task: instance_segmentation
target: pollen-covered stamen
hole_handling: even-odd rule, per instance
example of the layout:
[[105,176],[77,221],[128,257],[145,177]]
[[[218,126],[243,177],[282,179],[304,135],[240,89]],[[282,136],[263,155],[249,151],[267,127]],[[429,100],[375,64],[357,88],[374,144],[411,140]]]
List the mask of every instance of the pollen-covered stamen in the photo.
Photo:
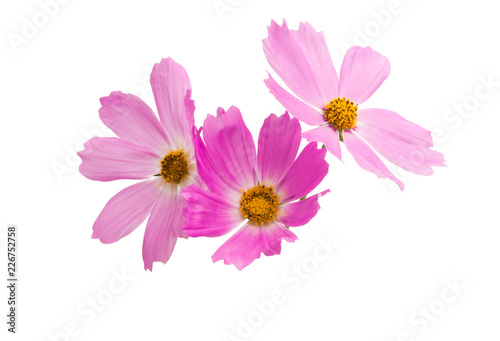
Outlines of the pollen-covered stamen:
[[240,209],[244,217],[248,219],[250,223],[254,223],[258,226],[259,224],[264,225],[264,223],[274,221],[278,213],[279,197],[274,193],[273,186],[266,186],[261,184],[245,191],[241,190],[243,192],[240,203]]
[[347,99],[345,97],[341,98],[340,97],[331,101],[325,105],[324,114],[326,119],[332,126],[341,131],[345,129],[351,129],[356,126],[357,112],[358,107],[354,102]]
[[184,177],[188,174],[188,164],[187,159],[184,153],[183,149],[174,151],[173,149],[169,154],[167,154],[161,162],[161,166],[162,168],[160,174],[168,183],[175,183],[179,184]]

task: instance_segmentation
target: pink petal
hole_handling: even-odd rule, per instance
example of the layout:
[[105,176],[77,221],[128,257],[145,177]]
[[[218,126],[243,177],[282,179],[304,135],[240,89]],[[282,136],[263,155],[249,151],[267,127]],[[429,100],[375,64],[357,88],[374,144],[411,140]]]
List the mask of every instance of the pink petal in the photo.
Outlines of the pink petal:
[[344,130],[343,136],[346,147],[360,167],[375,174],[379,178],[389,178],[397,184],[401,190],[404,190],[404,184],[393,175],[370,147],[350,130]]
[[184,230],[189,236],[194,237],[204,236],[209,237],[214,237],[223,235],[229,232],[241,224],[245,219],[239,209],[239,202],[232,203],[221,197],[208,191],[203,190],[197,186],[193,185],[186,188],[182,191],[182,196],[186,199],[187,205],[184,209],[184,214],[186,221],[184,226]]
[[83,161],[79,168],[82,175],[92,180],[103,181],[110,181],[120,179],[146,179],[160,172],[160,158],[147,148],[117,138],[109,137],[94,137],[84,144],[85,149],[77,153]]
[[213,166],[219,177],[226,179],[227,183],[232,185],[235,190],[245,189],[257,183],[256,165],[257,167],[255,145],[251,134],[244,122],[239,109],[235,107],[231,107],[227,112],[219,111],[217,117],[208,115],[204,122],[203,136],[207,146]]
[[440,153],[419,145],[410,144],[392,136],[384,131],[374,127],[366,126],[358,126],[355,131],[379,153],[388,160],[397,166],[415,174],[424,175],[429,175],[434,174],[431,165],[439,165],[444,166],[444,155]]
[[328,172],[329,164],[324,160],[326,153],[326,149],[321,148],[317,149],[317,143],[309,143],[303,150],[282,179],[275,188],[282,204],[285,203],[296,200],[310,193],[321,182]]
[[143,242],[143,258],[145,270],[152,270],[153,266],[153,262],[159,262],[166,263],[170,258],[178,237],[184,238],[188,237],[183,230],[184,218],[182,211],[186,204],[185,200],[181,196],[177,195],[171,196],[164,191],[154,206],[147,224]]
[[356,46],[349,49],[346,54],[343,61],[340,74],[339,95],[353,101],[357,104],[361,104],[374,93],[388,76],[390,72],[390,63],[386,57],[368,47],[362,47]]
[[191,136],[193,132],[194,116],[193,118],[194,106],[190,101],[191,91],[191,84],[187,73],[181,65],[175,62],[171,57],[167,59],[162,59],[160,63],[155,64],[152,71],[150,80],[154,96],[160,119],[165,130],[169,137],[171,144],[175,145],[181,140],[183,142],[186,136]]
[[113,243],[128,235],[138,227],[146,218],[150,213],[161,193],[159,181],[164,181],[161,179],[153,179],[151,180],[146,180],[125,188],[110,199],[94,223],[92,238],[98,239],[103,243]]
[[274,80],[270,74],[268,74],[268,79],[264,81],[270,92],[292,115],[301,121],[309,125],[320,125],[326,123],[324,115],[320,111],[320,109],[314,108],[298,99],[289,93],[285,90]]
[[99,111],[100,117],[104,124],[110,128],[117,136],[129,142],[142,146],[147,147],[162,156],[163,148],[168,145],[165,133],[157,118],[149,106],[138,97],[131,94],[126,94],[119,92],[112,92],[110,96],[101,98],[100,101],[102,106]]
[[212,257],[213,262],[224,260],[225,265],[233,264],[239,270],[241,270],[253,262],[255,259],[260,258],[261,253],[268,256],[280,254],[281,250],[281,240],[283,239],[289,242],[293,242],[298,239],[291,231],[280,224],[276,223],[270,223],[261,227],[257,227],[249,224],[246,224],[232,236],[216,251]]
[[[195,103],[192,99],[191,96],[192,92],[189,88],[189,90],[187,90],[186,95],[184,99],[185,111],[186,115],[187,131],[190,135],[187,136],[193,137],[196,129],[195,124],[194,116],[195,108]],[[187,142],[191,142],[191,140],[187,138]]]
[[359,123],[373,127],[382,130],[393,137],[411,144],[419,145],[425,147],[432,147],[433,143],[432,139],[431,132],[416,124],[411,122],[394,112],[382,109],[363,109],[358,111],[358,115],[357,119]]
[[306,199],[298,201],[292,203],[288,203],[278,206],[280,207],[279,212],[278,221],[287,226],[294,227],[302,226],[308,223],[317,213],[320,208],[318,201],[319,198],[325,195],[331,191],[327,190],[312,196]]
[[300,22],[298,30],[290,30],[292,39],[298,44],[305,55],[313,71],[316,82],[322,95],[321,97],[325,100],[324,104],[330,100],[338,96],[338,77],[331,58],[328,49],[323,32],[316,32],[314,28],[308,23]]
[[[268,38],[263,40],[264,50],[267,60],[271,66],[288,87],[292,91],[299,97],[306,102],[317,107],[321,107],[335,96],[333,85],[323,89],[320,87],[328,80],[321,73],[321,65],[317,65],[320,58],[324,59],[324,52],[320,52],[312,61],[317,70],[314,70],[302,48],[301,44],[304,44],[303,48],[307,49],[312,47],[317,48],[316,44],[321,44],[321,38],[311,38],[307,36],[317,34],[311,30],[308,33],[304,27],[299,32],[291,33],[288,28],[285,21],[281,27],[273,20],[268,28]],[[328,51],[326,46],[319,46],[320,49]],[[308,51],[307,55],[311,56],[314,52]],[[320,76],[320,80],[316,79],[316,73]],[[328,77],[334,78],[333,74]],[[332,63],[330,59],[327,63]],[[324,71],[329,71],[327,67]]]
[[266,119],[260,131],[258,143],[258,160],[260,175],[260,183],[268,181],[270,186],[278,183],[280,179],[284,176],[295,159],[299,148],[301,137],[301,128],[298,119],[291,119],[287,112],[279,117],[273,114]]
[[342,160],[341,155],[340,140],[338,130],[329,125],[324,125],[317,128],[302,133],[302,137],[311,142],[319,142],[323,143],[330,152],[340,160]]

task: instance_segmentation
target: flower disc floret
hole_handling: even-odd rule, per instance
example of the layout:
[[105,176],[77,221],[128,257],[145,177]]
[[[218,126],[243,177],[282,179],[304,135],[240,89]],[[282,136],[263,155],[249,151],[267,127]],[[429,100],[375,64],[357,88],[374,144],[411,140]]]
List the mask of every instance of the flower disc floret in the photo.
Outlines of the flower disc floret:
[[179,184],[184,177],[188,174],[188,162],[183,150],[183,149],[174,151],[173,149],[169,154],[167,154],[161,162],[161,170],[160,175],[164,178],[167,183],[175,183]]
[[244,217],[248,219],[250,223],[255,223],[256,226],[275,220],[278,213],[277,207],[280,205],[279,197],[274,193],[273,186],[265,186],[263,183],[245,191],[241,190],[243,194],[240,201],[240,209]]
[[346,129],[348,130],[353,128],[356,126],[357,112],[358,107],[354,102],[347,99],[345,97],[341,98],[340,97],[331,101],[325,105],[324,114],[327,121],[333,126],[337,129],[342,130]]

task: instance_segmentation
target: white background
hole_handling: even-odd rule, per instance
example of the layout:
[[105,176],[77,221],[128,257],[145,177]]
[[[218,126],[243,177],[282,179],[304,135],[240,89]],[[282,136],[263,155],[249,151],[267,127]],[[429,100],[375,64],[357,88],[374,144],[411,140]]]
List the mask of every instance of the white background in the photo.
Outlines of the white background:
[[[19,278],[18,335],[6,333],[7,295],[3,278],[0,291],[1,339],[12,340],[62,340],[331,340],[362,341],[499,339],[500,299],[498,193],[500,189],[498,151],[500,59],[498,10],[492,1],[376,0],[357,1],[221,0],[231,8],[220,16],[212,0],[194,1],[66,1],[45,23],[39,1],[2,1],[0,8],[1,36],[0,207],[1,264],[6,264],[5,231],[9,223],[19,225]],[[359,168],[345,151],[343,164],[329,155],[330,173],[316,191],[329,188],[333,191],[320,201],[323,208],[309,225],[294,230],[300,242],[284,245],[281,256],[262,257],[240,273],[232,266],[211,263],[210,256],[228,237],[180,240],[168,265],[155,264],[153,273],[144,271],[141,253],[144,225],[120,242],[108,246],[90,238],[92,223],[111,196],[134,181],[93,182],[78,174],[76,152],[91,135],[112,135],[98,120],[99,98],[117,90],[137,93],[155,108],[147,79],[154,63],[170,55],[187,69],[193,86],[197,125],[219,106],[238,105],[255,137],[268,114],[285,112],[263,85],[268,67],[260,43],[272,18],[280,22],[285,17],[292,29],[301,21],[309,21],[316,29],[324,31],[337,71],[343,58],[343,45],[368,44],[389,58],[393,73],[364,106],[390,109],[436,133],[435,148],[445,154],[448,168],[438,168],[431,178],[395,172],[407,185],[403,194],[392,185]],[[41,27],[16,48],[8,39],[21,34],[25,19]],[[277,293],[284,295],[263,319],[253,303],[268,300]],[[339,247],[319,261],[314,258],[315,250],[330,239]],[[115,273],[125,271],[130,278],[123,284],[114,283]],[[310,271],[301,279],[290,271],[296,266]],[[490,78],[498,84],[487,91],[480,80]],[[453,295],[445,283],[457,281],[461,288]],[[98,298],[99,312],[87,305],[88,299]],[[121,290],[111,295],[107,288],[110,283]],[[248,319],[256,327],[243,328]],[[66,329],[77,331],[68,338]]]

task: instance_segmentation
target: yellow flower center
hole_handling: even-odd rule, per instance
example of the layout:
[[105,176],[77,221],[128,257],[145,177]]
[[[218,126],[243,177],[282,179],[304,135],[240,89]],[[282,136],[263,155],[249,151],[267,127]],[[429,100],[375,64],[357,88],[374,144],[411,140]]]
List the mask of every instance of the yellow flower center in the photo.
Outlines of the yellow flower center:
[[160,174],[168,183],[175,183],[179,184],[184,177],[188,174],[188,163],[185,155],[183,149],[174,151],[173,149],[169,154],[167,154],[161,162],[161,166],[162,168]]
[[332,126],[341,131],[345,129],[349,130],[356,126],[357,111],[358,107],[351,101],[345,98],[346,97],[340,98],[340,97],[331,101],[325,105],[324,114],[326,119]]
[[278,205],[280,205],[279,198],[274,192],[273,187],[275,186],[265,186],[263,183],[245,191],[241,190],[243,192],[240,203],[240,209],[244,217],[248,219],[250,223],[254,223],[257,227],[259,224],[264,225],[265,222],[270,222],[276,219],[276,215],[278,215]]

